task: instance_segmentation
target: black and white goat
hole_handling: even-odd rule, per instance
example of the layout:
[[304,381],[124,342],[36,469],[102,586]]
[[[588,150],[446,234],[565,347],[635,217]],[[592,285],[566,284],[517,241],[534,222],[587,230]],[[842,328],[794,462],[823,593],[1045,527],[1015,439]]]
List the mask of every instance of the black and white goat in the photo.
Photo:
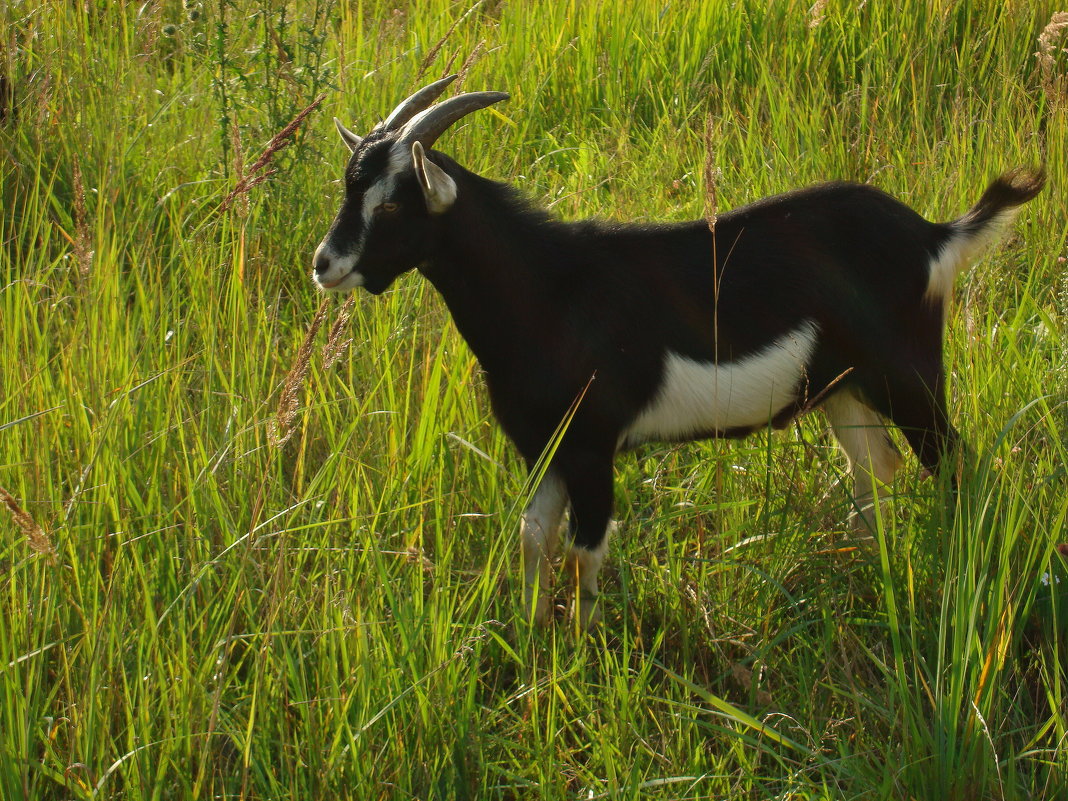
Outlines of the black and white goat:
[[535,463],[578,398],[582,397],[522,520],[527,611],[539,622],[549,615],[548,567],[568,505],[577,576],[576,604],[583,626],[592,621],[613,503],[613,460],[618,451],[649,441],[741,436],[769,425],[778,428],[813,406],[821,406],[851,466],[857,508],[870,508],[876,482],[889,483],[901,459],[885,429],[884,417],[898,426],[925,468],[936,472],[959,442],[946,410],[942,349],[943,319],[955,277],[1044,184],[1041,172],[1018,169],[995,180],[972,209],[952,223],[932,223],[871,185],[830,183],[780,195],[719,215],[712,232],[706,220],[677,224],[641,225],[560,221],[529,205],[512,187],[471,173],[431,146],[448,127],[467,114],[509,97],[496,91],[461,94],[432,106],[455,75],[412,94],[364,138],[335,123],[351,153],[345,173],[345,199],[314,257],[314,282],[324,290],[382,292],[401,274],[415,267],[437,288],[484,371],[495,414],[530,467]]

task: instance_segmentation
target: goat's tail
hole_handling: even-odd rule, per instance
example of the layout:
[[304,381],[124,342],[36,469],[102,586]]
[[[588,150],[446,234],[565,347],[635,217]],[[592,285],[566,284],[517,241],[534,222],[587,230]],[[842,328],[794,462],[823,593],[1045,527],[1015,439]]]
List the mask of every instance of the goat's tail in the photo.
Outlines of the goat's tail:
[[1045,170],[1020,167],[1003,174],[992,182],[980,199],[965,215],[947,225],[948,235],[931,261],[927,295],[932,300],[944,301],[951,295],[954,281],[957,275],[968,267],[975,256],[998,237],[1012,221],[1021,206],[1036,196],[1045,184]]

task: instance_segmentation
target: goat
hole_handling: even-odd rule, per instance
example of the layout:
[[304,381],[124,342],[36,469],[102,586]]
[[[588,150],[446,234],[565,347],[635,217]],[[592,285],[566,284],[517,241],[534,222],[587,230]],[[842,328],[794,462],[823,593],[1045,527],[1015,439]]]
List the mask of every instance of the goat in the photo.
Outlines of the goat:
[[875,187],[842,182],[828,183],[768,198],[717,216],[713,230],[705,219],[678,224],[618,224],[595,221],[563,222],[528,204],[513,187],[474,174],[432,147],[441,134],[464,115],[506,99],[507,93],[474,91],[433,104],[455,76],[449,76],[411,95],[364,138],[334,121],[349,151],[344,202],[313,258],[313,280],[322,291],[343,292],[360,286],[377,296],[405,271],[417,269],[435,286],[484,372],[495,416],[531,469],[570,413],[571,417],[521,520],[526,611],[534,621],[545,622],[550,613],[548,567],[568,505],[577,585],[573,607],[583,627],[597,619],[598,573],[606,553],[613,501],[613,464],[616,453],[646,442],[741,436],[770,425],[777,429],[814,406],[821,406],[848,460],[861,525],[871,525],[875,483],[890,483],[901,458],[886,430],[884,417],[899,427],[926,470],[938,472],[961,439],[947,415],[942,352],[944,317],[955,277],[1044,185],[1044,172],[1019,168],[996,178],[973,208],[954,222],[932,223]]

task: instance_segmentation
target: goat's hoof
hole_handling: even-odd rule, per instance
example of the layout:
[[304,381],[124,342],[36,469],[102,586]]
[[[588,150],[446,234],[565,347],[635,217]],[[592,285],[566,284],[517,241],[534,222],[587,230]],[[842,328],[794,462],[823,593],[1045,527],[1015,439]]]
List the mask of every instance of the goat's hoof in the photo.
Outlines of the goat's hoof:
[[552,615],[551,597],[547,594],[540,594],[532,608],[530,602],[526,603],[526,611],[528,623],[542,627],[547,626],[551,619]]
[[[850,513],[848,521],[856,538],[861,541],[874,541],[879,531],[879,521],[881,520],[884,528],[888,527],[888,515],[891,511],[886,499],[879,501],[866,500]],[[876,504],[880,504],[877,515]]]
[[577,621],[578,629],[582,631],[589,631],[596,627],[602,619],[602,610],[598,595],[589,595],[583,594],[575,597],[572,608],[572,618]]

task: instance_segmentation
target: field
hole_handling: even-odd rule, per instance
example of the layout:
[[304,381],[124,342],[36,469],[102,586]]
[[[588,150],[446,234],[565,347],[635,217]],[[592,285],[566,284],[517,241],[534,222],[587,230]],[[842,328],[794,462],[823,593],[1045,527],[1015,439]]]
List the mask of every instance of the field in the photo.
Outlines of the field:
[[[40,2],[10,1],[0,13],[0,799],[901,799],[952,801],[1068,798],[1068,571],[1055,546],[1068,540],[1068,157],[1068,32],[1047,0],[998,2],[544,2],[508,0]],[[321,330],[300,350],[322,300],[309,281],[311,255],[338,207],[345,154],[330,117],[363,134],[411,90],[458,70],[463,90],[506,89],[512,98],[452,129],[436,146],[475,171],[513,184],[566,219],[684,220],[831,177],[874,183],[934,220],[956,218],[1004,168],[1045,162],[1050,184],[1021,214],[1011,234],[960,279],[946,334],[952,416],[970,444],[956,501],[909,456],[873,542],[850,533],[843,461],[817,413],[785,431],[739,441],[645,447],[617,461],[617,531],[603,579],[604,623],[591,634],[523,623],[518,521],[528,489],[520,460],[493,422],[477,365],[429,284],[412,273],[383,296],[328,301]]]

